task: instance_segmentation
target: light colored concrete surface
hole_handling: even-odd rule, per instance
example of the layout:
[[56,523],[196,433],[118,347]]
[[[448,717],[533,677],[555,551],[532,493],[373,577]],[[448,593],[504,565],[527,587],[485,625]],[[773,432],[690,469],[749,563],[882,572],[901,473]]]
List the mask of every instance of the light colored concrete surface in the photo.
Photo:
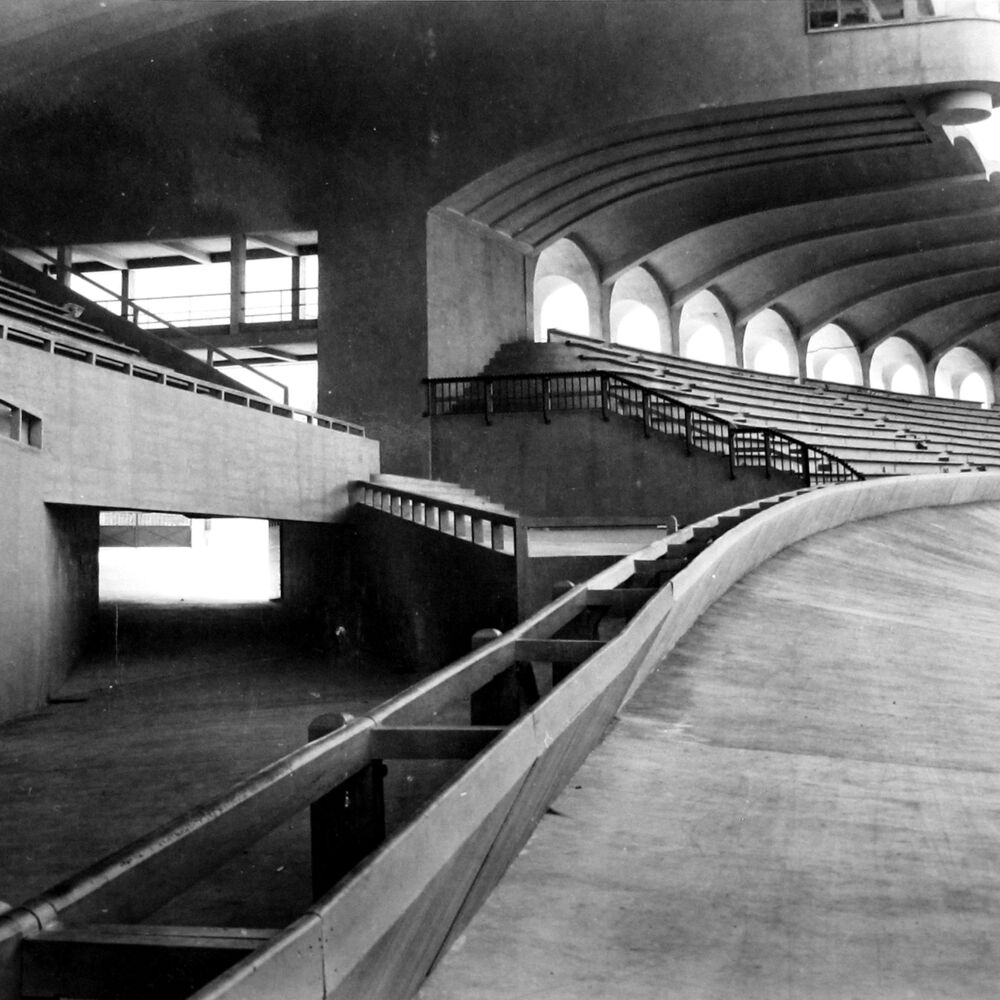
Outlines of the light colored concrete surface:
[[568,555],[628,555],[669,534],[670,528],[647,527],[556,528],[552,529],[528,529],[528,555],[534,557],[548,557]]
[[788,549],[745,578],[707,612],[627,706],[611,734],[576,775],[489,900],[422,990],[422,1000],[510,998],[856,998],[982,998],[995,996],[1000,964],[994,926],[1000,907],[1000,757],[997,599],[1000,595],[1000,506],[977,503],[950,510],[929,508],[863,521],[815,536]]

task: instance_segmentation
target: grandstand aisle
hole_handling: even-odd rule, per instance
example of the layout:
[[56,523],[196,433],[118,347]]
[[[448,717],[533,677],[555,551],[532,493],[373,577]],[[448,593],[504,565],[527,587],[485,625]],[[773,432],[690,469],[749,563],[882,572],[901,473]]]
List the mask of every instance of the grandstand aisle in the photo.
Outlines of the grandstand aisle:
[[707,612],[627,706],[606,741],[593,752],[538,827],[527,846],[420,993],[422,1000],[482,1000],[517,997],[747,1000],[751,998],[982,998],[995,996],[1000,970],[995,918],[1000,909],[1000,619],[1000,505],[974,504],[948,510],[929,508],[862,521],[815,536],[786,550],[740,582]]

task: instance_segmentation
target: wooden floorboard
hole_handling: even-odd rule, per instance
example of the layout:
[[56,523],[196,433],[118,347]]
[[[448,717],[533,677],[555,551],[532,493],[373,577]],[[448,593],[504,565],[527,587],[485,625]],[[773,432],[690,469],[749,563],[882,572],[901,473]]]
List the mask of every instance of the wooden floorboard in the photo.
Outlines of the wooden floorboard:
[[983,998],[996,996],[1000,957],[995,930],[1000,898],[1000,505],[975,504],[949,509],[920,509],[845,525],[792,546],[743,579],[708,610],[627,705],[607,740],[582,765],[498,886],[420,993],[423,1000],[515,998],[806,998]]

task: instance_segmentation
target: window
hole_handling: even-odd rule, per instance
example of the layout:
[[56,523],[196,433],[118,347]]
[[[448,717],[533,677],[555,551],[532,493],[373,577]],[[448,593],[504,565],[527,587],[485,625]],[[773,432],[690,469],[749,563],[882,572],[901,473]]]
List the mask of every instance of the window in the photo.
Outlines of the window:
[[42,447],[42,419],[10,403],[0,400],[0,436],[20,444],[37,449]]
[[810,31],[881,24],[888,22],[899,21],[904,18],[904,0],[807,0],[808,27]]

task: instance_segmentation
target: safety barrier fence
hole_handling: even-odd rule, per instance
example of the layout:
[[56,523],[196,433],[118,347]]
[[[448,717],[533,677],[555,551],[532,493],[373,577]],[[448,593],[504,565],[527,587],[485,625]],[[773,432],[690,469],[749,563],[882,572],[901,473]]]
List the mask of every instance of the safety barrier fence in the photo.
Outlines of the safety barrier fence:
[[515,515],[491,509],[487,505],[464,504],[461,500],[439,495],[422,494],[386,485],[358,481],[352,488],[353,501],[450,536],[509,555],[516,556],[519,549],[519,518]]
[[[664,557],[670,537],[653,543],[570,590],[520,625],[362,716],[337,727],[311,726],[313,740],[232,789],[0,917],[0,1000],[42,996],[141,996],[305,1000],[409,997],[492,889],[552,800],[594,747],[627,694],[664,654],[658,639],[674,605],[671,584],[658,589],[638,582],[650,562]],[[314,903],[287,928],[171,927],[142,923],[172,899],[306,807],[311,807]],[[377,811],[384,760],[464,760],[463,768],[428,800],[413,819],[388,838]],[[711,521],[716,534],[767,505],[766,501]],[[380,502],[401,506],[412,497],[387,489]],[[610,619],[619,624],[599,639],[597,624]],[[468,725],[441,725],[443,716],[468,719]]]
[[609,371],[594,370],[577,373],[549,373],[426,379],[426,412],[430,417],[480,413],[487,424],[491,424],[496,413],[540,412],[547,424],[553,413],[597,409],[607,421],[612,413],[641,421],[647,438],[657,433],[682,439],[689,455],[693,449],[728,457],[731,478],[739,467],[750,466],[763,468],[767,477],[774,471],[797,475],[805,485],[821,485],[864,479],[852,466],[828,452],[774,429],[727,421],[710,412],[688,404],[664,392]]
[[318,427],[364,437],[366,432],[363,426],[269,400],[249,392],[244,393],[218,384],[199,380],[145,361],[134,361],[129,357],[106,353],[70,340],[60,338],[52,333],[23,324],[17,325],[0,320],[0,340],[35,348],[53,355],[67,358],[150,382],[212,398],[228,403],[290,419]]
[[[227,292],[163,296],[144,296],[136,299],[134,305],[126,308],[132,322],[145,329],[163,328],[168,324],[187,326],[201,326],[229,324],[231,316],[231,295]],[[296,289],[288,287],[272,289],[249,290],[243,293],[244,323],[288,322],[294,320],[313,320],[317,318],[318,286],[302,286]],[[121,306],[119,298],[95,298],[94,303],[113,312]],[[161,316],[162,320],[152,319],[152,313]]]

